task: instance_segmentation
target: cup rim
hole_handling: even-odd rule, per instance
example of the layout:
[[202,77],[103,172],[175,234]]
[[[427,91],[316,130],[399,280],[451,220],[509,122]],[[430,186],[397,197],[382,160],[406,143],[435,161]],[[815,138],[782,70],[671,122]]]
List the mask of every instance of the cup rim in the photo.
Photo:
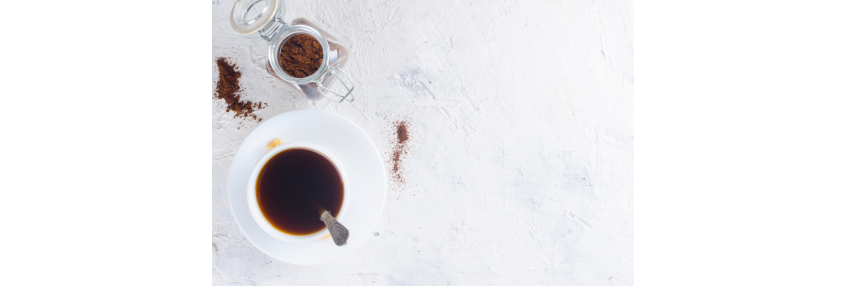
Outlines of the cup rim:
[[349,198],[346,197],[349,192],[347,189],[348,181],[346,173],[336,157],[330,152],[324,148],[314,143],[299,141],[280,144],[265,153],[254,166],[248,181],[247,192],[246,191],[248,208],[254,220],[260,227],[264,231],[273,237],[283,241],[295,243],[302,243],[317,240],[329,234],[327,227],[315,233],[307,235],[294,235],[283,232],[273,227],[261,211],[258,204],[256,185],[259,173],[269,159],[278,154],[284,151],[292,149],[308,149],[316,152],[322,155],[332,163],[341,176],[342,185],[344,189],[341,207],[336,219],[342,221],[348,207]]

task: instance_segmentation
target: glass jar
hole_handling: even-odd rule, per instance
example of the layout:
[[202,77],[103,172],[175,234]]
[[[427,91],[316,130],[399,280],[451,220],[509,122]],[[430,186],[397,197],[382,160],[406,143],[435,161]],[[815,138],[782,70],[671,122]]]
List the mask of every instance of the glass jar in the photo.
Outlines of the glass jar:
[[[319,100],[325,97],[334,102],[353,101],[352,93],[354,86],[349,76],[341,69],[346,63],[349,56],[347,48],[338,43],[337,39],[307,20],[302,18],[295,19],[289,26],[282,19],[285,9],[284,0],[237,0],[230,15],[230,22],[234,31],[248,40],[263,40],[268,41],[267,70],[273,76],[291,85],[311,100]],[[323,52],[323,60],[315,73],[302,78],[295,78],[286,73],[281,67],[278,59],[280,51],[284,43],[292,37],[299,34],[304,34],[314,37],[321,45]],[[336,78],[343,85],[344,89],[339,91],[334,91],[328,88]]]

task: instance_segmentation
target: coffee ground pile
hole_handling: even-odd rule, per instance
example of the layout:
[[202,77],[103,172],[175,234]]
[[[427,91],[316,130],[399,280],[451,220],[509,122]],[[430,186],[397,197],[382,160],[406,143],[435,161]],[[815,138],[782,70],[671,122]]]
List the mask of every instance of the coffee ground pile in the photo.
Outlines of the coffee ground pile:
[[402,161],[408,153],[409,148],[407,143],[409,139],[409,127],[407,121],[398,121],[393,124],[395,129],[396,139],[397,144],[393,147],[390,161],[392,166],[391,173],[395,181],[401,184],[405,184],[405,179],[402,170]]
[[296,78],[301,78],[306,77],[315,73],[321,65],[323,58],[323,50],[319,42],[312,36],[305,34],[299,34],[293,36],[284,43],[279,52],[279,63],[283,70],[289,75]]
[[216,60],[219,72],[219,77],[216,86],[215,98],[224,100],[227,105],[227,112],[231,111],[235,113],[235,118],[241,117],[247,119],[251,119],[261,121],[262,119],[257,117],[253,112],[268,106],[260,102],[255,103],[241,99],[241,93],[242,89],[240,85],[240,81],[241,73],[236,70],[237,66],[230,64],[225,58],[221,57]]

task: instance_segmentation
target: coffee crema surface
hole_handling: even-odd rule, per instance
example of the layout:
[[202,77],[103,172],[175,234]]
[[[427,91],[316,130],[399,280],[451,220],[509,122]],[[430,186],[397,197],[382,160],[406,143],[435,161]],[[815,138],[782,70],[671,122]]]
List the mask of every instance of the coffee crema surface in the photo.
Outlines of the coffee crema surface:
[[308,235],[313,234],[325,228],[325,224],[320,220],[319,208],[325,208],[336,218],[340,210],[344,195],[344,188],[339,171],[328,158],[313,150],[304,148],[295,148],[280,152],[267,161],[258,175],[256,187],[256,193],[259,207],[262,213],[274,228],[291,235]]

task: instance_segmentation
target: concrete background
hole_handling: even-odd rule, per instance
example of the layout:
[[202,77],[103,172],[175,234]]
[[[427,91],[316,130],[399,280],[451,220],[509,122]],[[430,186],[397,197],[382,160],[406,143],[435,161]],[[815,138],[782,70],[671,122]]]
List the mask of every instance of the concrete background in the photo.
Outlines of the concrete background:
[[305,16],[348,45],[353,56],[345,68],[357,84],[354,103],[311,102],[264,70],[265,42],[246,42],[229,29],[228,15],[234,1],[213,1],[213,57],[209,60],[212,88],[218,75],[214,57],[228,57],[240,67],[244,99],[269,103],[256,114],[263,119],[292,109],[319,108],[342,114],[362,127],[378,145],[388,171],[394,120],[406,120],[411,126],[410,152],[402,164],[405,183],[390,181],[385,211],[371,238],[346,259],[321,266],[299,266],[276,261],[253,246],[240,231],[230,214],[226,184],[230,163],[240,143],[258,123],[234,117],[220,100],[212,99],[213,196],[212,273],[215,285],[633,285],[633,1],[287,1],[286,21]]

